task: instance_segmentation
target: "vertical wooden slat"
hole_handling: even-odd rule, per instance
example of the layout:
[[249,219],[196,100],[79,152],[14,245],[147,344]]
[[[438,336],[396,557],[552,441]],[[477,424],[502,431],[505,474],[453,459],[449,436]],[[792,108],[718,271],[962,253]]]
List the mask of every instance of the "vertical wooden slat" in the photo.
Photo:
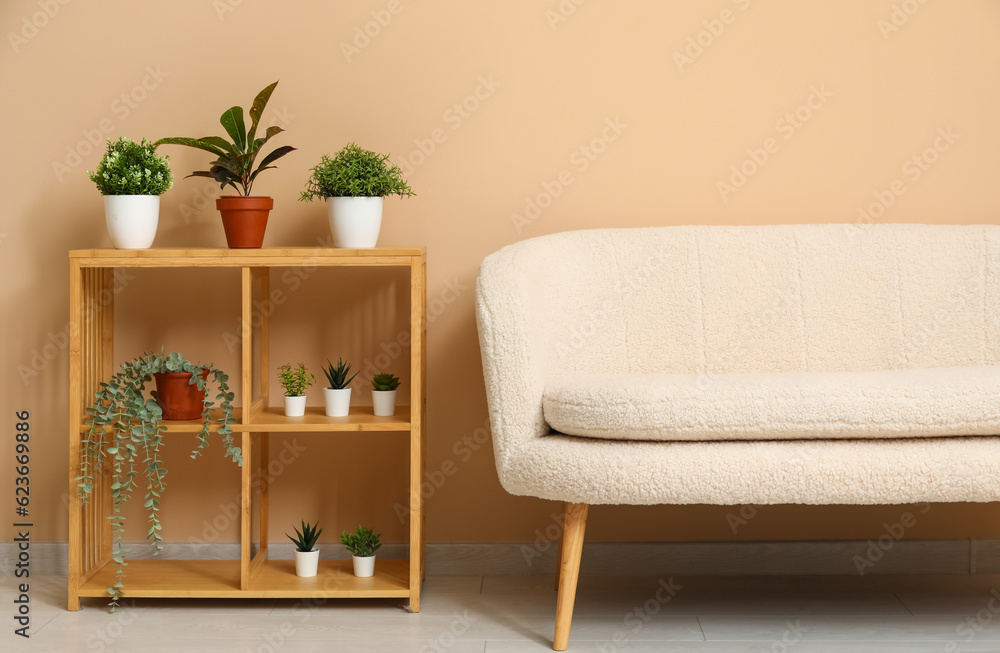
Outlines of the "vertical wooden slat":
[[252,493],[251,481],[254,459],[252,448],[254,434],[245,431],[242,435],[242,444],[243,462],[241,470],[241,551],[240,561],[241,581],[241,589],[248,590],[250,586],[251,540],[252,533],[251,524]]
[[251,407],[253,403],[253,360],[252,356],[253,344],[252,319],[253,301],[253,272],[252,268],[242,266],[241,321],[242,364],[241,373],[241,390],[240,394],[242,407],[243,423],[247,424],[251,423]]
[[[82,300],[84,310],[83,319],[83,358],[85,373],[85,383],[86,393],[83,398],[82,410],[91,403],[91,399],[96,389],[93,382],[94,372],[94,316],[95,270],[89,268],[84,270],[84,292]],[[84,525],[83,546],[84,561],[83,572],[89,572],[95,564],[93,550],[94,495],[92,495],[85,507],[83,514]]]
[[[258,369],[260,390],[263,400],[262,405],[265,409],[269,404],[269,315],[267,311],[262,311],[260,330],[260,371]],[[260,270],[261,276],[261,302],[267,301],[270,296],[270,268],[263,268]]]
[[81,539],[81,507],[76,485],[80,467],[80,427],[81,399],[82,349],[80,325],[81,288],[82,282],[80,264],[71,258],[70,263],[69,321],[70,327],[69,366],[69,474],[68,542],[69,546],[68,565],[68,584],[67,609],[74,611],[79,609],[79,585],[82,572]]
[[269,450],[269,433],[262,433],[260,437],[260,449],[258,455],[260,459],[258,467],[258,477],[260,481],[259,495],[260,511],[260,549],[266,560],[268,553],[269,486],[268,482]]
[[410,318],[411,336],[410,375],[410,411],[411,415],[410,448],[410,562],[409,584],[410,588],[409,606],[413,612],[419,612],[421,581],[423,573],[423,536],[424,514],[421,487],[424,472],[423,457],[424,369],[426,318],[425,285],[425,270],[422,257],[411,257],[410,270],[410,291],[411,305]]
[[[103,288],[107,290],[107,299],[101,306],[100,319],[95,321],[99,336],[100,348],[98,355],[98,382],[109,379],[116,370],[114,358],[115,276],[113,268],[103,268]],[[112,552],[112,526],[109,519],[112,509],[110,490],[111,483],[108,479],[110,472],[110,464],[102,469],[103,486],[101,507],[97,511],[97,517],[100,527],[98,559],[102,562],[110,559]]]

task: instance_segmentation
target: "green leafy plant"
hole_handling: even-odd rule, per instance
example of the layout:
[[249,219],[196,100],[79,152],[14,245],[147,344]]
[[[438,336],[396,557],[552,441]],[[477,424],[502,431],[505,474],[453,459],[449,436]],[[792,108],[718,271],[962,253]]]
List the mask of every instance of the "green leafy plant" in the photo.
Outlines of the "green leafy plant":
[[199,138],[171,137],[158,140],[153,147],[165,144],[182,145],[210,152],[217,157],[208,171],[197,171],[188,176],[206,177],[214,179],[223,188],[229,186],[249,197],[254,180],[260,172],[277,167],[269,164],[297,149],[290,146],[283,146],[275,149],[265,156],[255,168],[254,164],[261,149],[271,138],[284,130],[277,126],[268,127],[262,137],[257,138],[257,131],[263,112],[272,93],[278,82],[276,81],[265,88],[256,96],[249,111],[251,122],[250,128],[246,129],[243,107],[233,106],[222,114],[220,122],[232,141],[218,136],[210,136]]
[[301,520],[302,529],[300,532],[297,527],[293,527],[297,536],[294,537],[285,533],[288,538],[296,545],[296,550],[302,552],[310,552],[314,550],[320,534],[324,531],[320,527],[317,531],[318,521],[315,527]]
[[389,391],[396,390],[400,384],[399,378],[390,373],[378,373],[374,375],[372,382],[374,391]]
[[315,377],[309,372],[304,364],[300,363],[296,369],[288,364],[283,365],[278,368],[279,372],[279,379],[280,383],[285,390],[285,396],[299,396],[304,395],[306,390],[315,382]]
[[356,557],[369,557],[374,556],[376,551],[381,547],[380,538],[380,534],[374,532],[373,529],[359,526],[354,533],[348,534],[345,530],[341,536],[341,541],[346,548]]
[[354,143],[350,143],[332,158],[327,155],[323,155],[319,164],[312,169],[312,175],[304,191],[300,197],[300,201],[309,201],[315,198],[338,197],[383,197],[391,195],[397,195],[402,197],[415,195],[403,177],[402,170],[389,162],[389,156],[363,149]]
[[87,171],[88,175],[102,195],[143,195],[158,196],[172,187],[174,177],[169,165],[169,160],[167,156],[159,157],[155,151],[155,146],[144,139],[139,143],[125,137],[120,137],[117,141],[108,139],[106,151],[95,171]]
[[347,388],[351,381],[357,376],[357,372],[349,378],[347,378],[350,371],[350,364],[343,361],[342,359],[338,358],[338,363],[336,367],[328,360],[328,366],[324,370],[331,389],[342,389]]
[[[146,392],[146,385],[152,381],[154,374],[164,372],[188,372],[192,374],[190,383],[202,391],[207,390],[209,380],[201,375],[206,371],[219,390],[213,402],[206,393],[202,408],[202,427],[197,436],[198,442],[190,457],[195,458],[208,446],[210,429],[216,425],[225,447],[226,456],[241,466],[243,459],[241,449],[235,445],[232,426],[234,393],[228,387],[228,375],[209,364],[191,363],[180,353],[165,354],[162,350],[123,363],[109,381],[100,383],[93,405],[86,409],[88,431],[81,447],[80,476],[76,478],[81,503],[88,503],[95,484],[95,470],[101,470],[106,462],[110,462],[112,513],[109,517],[114,540],[112,559],[118,565],[116,582],[108,588],[113,612],[124,593],[123,584],[126,548],[122,542],[126,519],[121,509],[139,486],[139,467],[144,467],[145,492],[143,498],[150,526],[146,536],[153,546],[155,554],[162,550],[162,527],[159,517],[160,500],[166,486],[165,479],[167,472],[160,455],[165,427],[161,422],[162,413],[155,391]],[[221,412],[216,418],[211,414],[216,401]]]

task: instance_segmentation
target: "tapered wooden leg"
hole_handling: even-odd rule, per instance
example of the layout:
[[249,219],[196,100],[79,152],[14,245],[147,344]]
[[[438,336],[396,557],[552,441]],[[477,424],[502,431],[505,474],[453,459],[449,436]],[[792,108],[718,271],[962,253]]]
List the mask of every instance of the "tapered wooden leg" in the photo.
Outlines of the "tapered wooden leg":
[[556,623],[553,650],[562,651],[567,649],[578,578],[588,510],[588,504],[566,503],[564,511],[564,530],[560,553],[559,586],[557,604]]
[[[561,535],[558,542],[557,563],[555,578],[554,590],[558,592],[561,575],[560,573],[563,545],[564,536]],[[565,519],[562,519],[562,523],[560,524],[565,530]]]

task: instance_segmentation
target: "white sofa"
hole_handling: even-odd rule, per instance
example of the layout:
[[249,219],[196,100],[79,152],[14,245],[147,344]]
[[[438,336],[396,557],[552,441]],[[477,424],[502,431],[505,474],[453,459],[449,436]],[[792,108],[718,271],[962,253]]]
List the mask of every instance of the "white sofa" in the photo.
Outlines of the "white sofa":
[[566,649],[587,510],[589,504],[881,504],[999,500],[1000,492],[1000,226],[829,225],[699,226],[575,231],[531,239],[504,248],[483,260],[477,284],[477,316],[498,476],[508,492],[566,502],[554,649]]

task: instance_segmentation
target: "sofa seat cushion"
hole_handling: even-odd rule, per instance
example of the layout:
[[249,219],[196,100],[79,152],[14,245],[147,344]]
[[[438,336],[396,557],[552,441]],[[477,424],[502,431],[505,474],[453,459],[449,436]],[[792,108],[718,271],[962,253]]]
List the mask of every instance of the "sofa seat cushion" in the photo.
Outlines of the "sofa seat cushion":
[[697,374],[569,374],[551,377],[545,385],[542,404],[545,421],[556,431],[573,436],[614,440],[655,441],[783,440],[800,439],[886,439],[993,435],[1000,434],[1000,366],[965,367],[851,372],[812,372]]

